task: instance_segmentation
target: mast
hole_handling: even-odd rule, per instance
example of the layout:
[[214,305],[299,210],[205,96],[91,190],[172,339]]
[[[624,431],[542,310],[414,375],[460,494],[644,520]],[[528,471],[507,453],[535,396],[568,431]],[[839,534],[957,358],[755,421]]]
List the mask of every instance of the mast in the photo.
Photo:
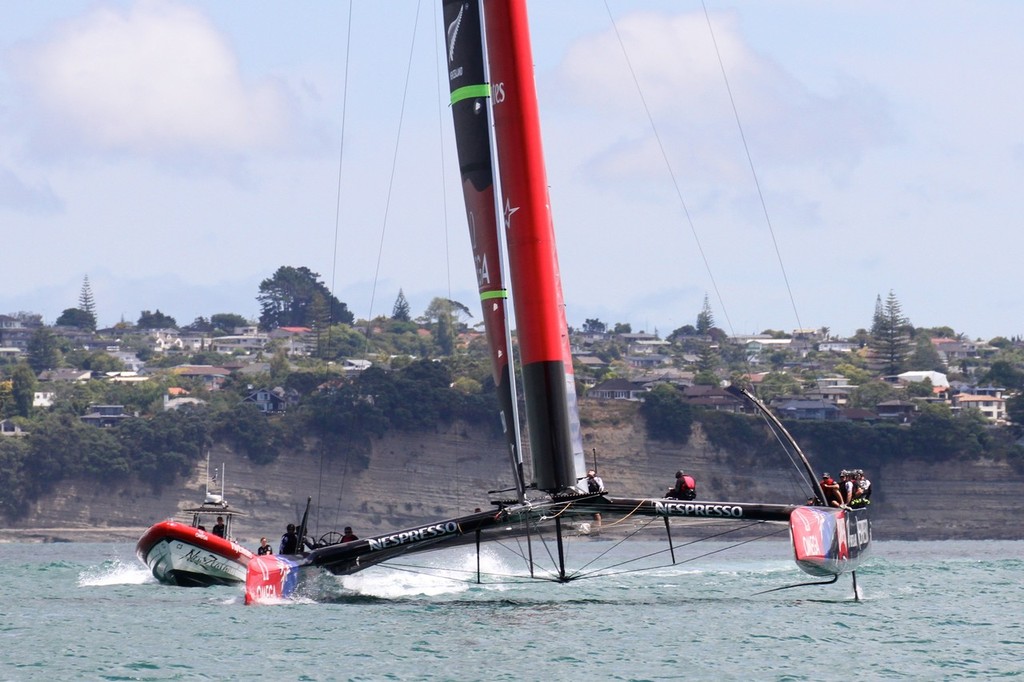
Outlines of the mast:
[[501,416],[519,500],[525,500],[525,486],[515,380],[509,353],[511,347],[508,296],[505,279],[501,237],[498,225],[489,104],[490,88],[486,78],[480,9],[478,1],[445,0],[443,7],[452,113],[465,203],[487,341],[491,354],[492,375],[496,385]]
[[576,487],[585,469],[567,325],[546,178],[525,0],[482,0],[500,182],[504,224],[523,377],[524,392],[535,481],[538,488],[553,493]]

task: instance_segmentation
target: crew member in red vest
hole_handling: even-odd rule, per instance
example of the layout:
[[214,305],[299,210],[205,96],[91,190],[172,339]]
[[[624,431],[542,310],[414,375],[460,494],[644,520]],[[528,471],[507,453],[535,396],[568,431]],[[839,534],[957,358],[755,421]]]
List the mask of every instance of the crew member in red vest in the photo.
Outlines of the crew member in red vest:
[[666,497],[671,499],[690,500],[695,499],[695,480],[690,476],[680,470],[676,472],[676,480],[673,488],[666,493]]

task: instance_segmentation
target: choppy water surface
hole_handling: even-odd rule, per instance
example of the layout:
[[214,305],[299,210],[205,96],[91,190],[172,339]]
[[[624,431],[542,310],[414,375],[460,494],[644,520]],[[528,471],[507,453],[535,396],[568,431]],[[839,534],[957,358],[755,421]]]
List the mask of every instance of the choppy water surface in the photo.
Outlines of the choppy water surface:
[[1024,634],[1022,630],[1024,542],[879,542],[857,576],[863,600],[855,602],[848,577],[831,586],[757,593],[807,579],[788,558],[785,542],[758,542],[677,567],[569,583],[521,582],[480,586],[448,579],[476,562],[470,548],[434,554],[432,575],[380,568],[342,579],[329,577],[315,599],[264,607],[244,607],[240,587],[176,588],[157,585],[126,544],[0,544],[0,680],[75,679],[141,680],[238,679],[264,673],[283,679],[330,680],[551,680],[774,679],[795,680],[950,679],[1024,676]]

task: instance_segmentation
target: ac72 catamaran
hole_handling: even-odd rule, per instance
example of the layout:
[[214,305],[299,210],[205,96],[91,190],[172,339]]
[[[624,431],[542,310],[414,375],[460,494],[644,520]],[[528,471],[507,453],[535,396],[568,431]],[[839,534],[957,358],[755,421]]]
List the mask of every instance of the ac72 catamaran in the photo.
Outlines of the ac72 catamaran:
[[[259,556],[249,562],[245,603],[273,600],[293,594],[303,571],[325,570],[342,576],[404,555],[454,545],[484,542],[513,538],[527,549],[521,554],[534,577],[534,543],[542,544],[555,564],[548,578],[566,583],[584,575],[567,564],[564,544],[575,523],[600,517],[607,522],[628,518],[663,524],[666,562],[676,563],[671,524],[682,518],[724,523],[789,524],[796,563],[808,574],[836,578],[845,571],[853,572],[869,547],[871,532],[868,512],[813,504],[772,504],[724,501],[685,501],[656,498],[621,498],[580,486],[586,474],[567,327],[547,187],[525,0],[444,0],[444,17],[452,110],[469,227],[494,378],[515,482],[506,499],[492,502],[492,508],[378,536],[317,548],[302,556]],[[522,456],[512,355],[508,288],[514,308],[532,473],[528,482]],[[808,461],[778,420],[750,393],[733,387],[733,392],[752,402],[803,463],[812,500],[827,499]]]

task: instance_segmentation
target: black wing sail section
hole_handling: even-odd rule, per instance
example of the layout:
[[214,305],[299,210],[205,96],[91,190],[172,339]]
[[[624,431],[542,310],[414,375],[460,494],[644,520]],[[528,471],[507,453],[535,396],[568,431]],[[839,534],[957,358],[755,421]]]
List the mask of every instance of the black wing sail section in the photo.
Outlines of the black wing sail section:
[[448,0],[444,4],[448,69],[452,111],[462,184],[487,341],[491,353],[492,371],[498,394],[502,423],[507,439],[519,500],[523,499],[525,485],[520,451],[514,379],[509,351],[508,296],[504,281],[501,242],[495,203],[494,168],[491,144],[490,89],[486,76],[479,3]]

